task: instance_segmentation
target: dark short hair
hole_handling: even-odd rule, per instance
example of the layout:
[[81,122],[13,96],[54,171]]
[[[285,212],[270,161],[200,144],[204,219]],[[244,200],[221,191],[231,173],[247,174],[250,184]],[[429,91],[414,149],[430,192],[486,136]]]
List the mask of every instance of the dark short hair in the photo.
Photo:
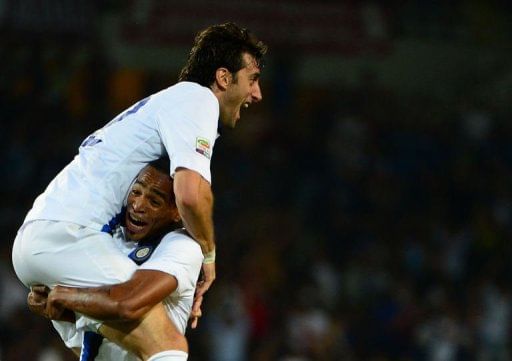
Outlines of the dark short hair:
[[248,53],[255,59],[261,69],[263,65],[263,57],[267,50],[267,46],[253,35],[249,30],[240,27],[233,23],[225,23],[223,24],[211,26],[200,32],[196,36],[194,44],[191,50],[186,64],[181,71],[179,77],[179,81],[192,81],[208,87],[214,83],[216,70],[222,67],[226,67],[231,73],[236,73],[246,65],[243,61],[243,54]]
[[162,157],[157,159],[150,162],[148,165],[160,171],[169,175],[170,173],[170,160],[168,156],[164,156]]
[[[164,156],[160,158],[159,158],[148,163],[148,166],[150,166],[154,168],[162,173],[168,175],[170,178],[170,160],[168,156]],[[174,202],[175,198],[175,196],[172,187],[171,189],[171,201]],[[173,181],[171,177],[171,182]]]

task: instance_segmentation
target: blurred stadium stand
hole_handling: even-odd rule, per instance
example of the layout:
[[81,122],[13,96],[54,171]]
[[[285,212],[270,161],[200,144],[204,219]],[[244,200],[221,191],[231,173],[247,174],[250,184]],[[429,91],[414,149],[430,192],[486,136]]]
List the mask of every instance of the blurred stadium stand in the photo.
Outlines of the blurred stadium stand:
[[505,1],[309,1],[303,0],[205,1],[165,1],[5,0],[0,2],[0,120],[0,163],[6,174],[1,191],[0,228],[5,239],[0,250],[0,360],[66,361],[76,359],[60,343],[47,321],[31,315],[25,306],[26,291],[13,275],[10,259],[11,242],[34,198],[74,155],[78,145],[90,133],[137,100],[174,82],[196,31],[215,22],[233,21],[250,28],[271,47],[262,81],[264,102],[243,115],[237,131],[226,133],[216,146],[213,169],[219,254],[218,279],[207,300],[199,329],[188,333],[191,345],[190,360],[234,361],[245,360],[423,360],[427,361],[511,360],[512,274],[511,264],[512,208],[512,129],[510,104],[512,99],[512,5]]

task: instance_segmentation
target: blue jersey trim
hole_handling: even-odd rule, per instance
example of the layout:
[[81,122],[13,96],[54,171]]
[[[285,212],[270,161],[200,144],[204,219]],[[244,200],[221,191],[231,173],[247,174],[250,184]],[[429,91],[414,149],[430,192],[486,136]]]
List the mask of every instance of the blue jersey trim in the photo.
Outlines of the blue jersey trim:
[[140,265],[147,261],[151,256],[154,251],[161,241],[162,237],[145,241],[139,241],[137,247],[127,256],[138,265]]
[[125,215],[126,211],[126,207],[123,207],[120,213],[116,214],[107,224],[103,225],[101,231],[106,233],[113,234],[113,233],[118,226],[123,225]]
[[85,331],[84,336],[80,358],[80,361],[93,361],[99,353],[99,349],[101,345],[103,340],[103,336],[91,331]]

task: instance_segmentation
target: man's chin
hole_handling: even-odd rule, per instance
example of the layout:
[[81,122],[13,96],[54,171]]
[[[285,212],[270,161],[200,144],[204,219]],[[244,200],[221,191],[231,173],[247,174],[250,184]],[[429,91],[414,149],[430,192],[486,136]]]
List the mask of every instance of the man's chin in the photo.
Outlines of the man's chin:
[[233,119],[226,127],[230,129],[234,129],[235,128],[237,124],[239,119]]
[[232,121],[232,128],[234,128],[237,124],[239,121],[241,117],[240,112],[238,112],[235,116]]
[[144,238],[145,234],[145,233],[136,232],[130,231],[128,228],[126,234],[126,235],[129,240],[132,241],[139,241]]
[[232,129],[236,127],[237,122],[239,121],[239,117],[235,117],[233,118],[228,120],[224,120],[222,121],[222,125],[223,127]]

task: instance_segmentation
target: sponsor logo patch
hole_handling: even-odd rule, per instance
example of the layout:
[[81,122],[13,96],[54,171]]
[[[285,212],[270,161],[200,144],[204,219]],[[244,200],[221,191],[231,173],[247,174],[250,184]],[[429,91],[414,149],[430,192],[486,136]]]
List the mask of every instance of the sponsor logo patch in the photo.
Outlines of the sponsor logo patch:
[[196,139],[196,151],[204,156],[209,159],[211,158],[211,150],[209,142],[206,138],[198,137]]

